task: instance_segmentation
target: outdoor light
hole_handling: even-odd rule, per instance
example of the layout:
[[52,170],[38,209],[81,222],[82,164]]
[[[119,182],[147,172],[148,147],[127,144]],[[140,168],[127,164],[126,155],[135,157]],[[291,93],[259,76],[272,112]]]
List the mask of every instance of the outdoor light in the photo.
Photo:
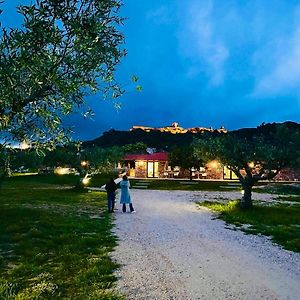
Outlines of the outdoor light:
[[249,162],[248,165],[250,168],[254,168],[255,165],[254,162]]
[[208,164],[210,168],[217,168],[218,166],[218,161],[216,160],[214,160],[208,163]]
[[86,167],[88,164],[88,162],[86,161],[81,161],[81,165],[82,167]]
[[26,141],[25,141],[24,141],[20,144],[20,148],[21,150],[25,150],[31,147],[30,146]]
[[60,175],[64,175],[69,174],[70,171],[69,168],[58,167],[54,169],[54,174]]
[[89,179],[86,175],[82,180],[82,184],[85,185],[87,185],[89,183],[90,179],[90,177]]

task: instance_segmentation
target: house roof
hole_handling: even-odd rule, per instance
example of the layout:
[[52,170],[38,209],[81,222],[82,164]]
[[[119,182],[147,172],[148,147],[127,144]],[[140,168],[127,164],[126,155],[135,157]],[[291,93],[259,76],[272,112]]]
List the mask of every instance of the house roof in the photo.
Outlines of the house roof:
[[139,160],[156,161],[167,161],[168,159],[168,153],[164,152],[156,152],[158,153],[148,154],[129,154],[125,155],[123,159],[126,160]]

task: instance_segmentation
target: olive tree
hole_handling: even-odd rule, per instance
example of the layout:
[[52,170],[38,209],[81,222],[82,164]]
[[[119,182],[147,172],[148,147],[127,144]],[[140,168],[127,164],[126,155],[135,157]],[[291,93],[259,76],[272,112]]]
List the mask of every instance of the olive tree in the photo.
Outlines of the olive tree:
[[122,94],[122,90],[115,80],[115,70],[122,57],[126,54],[122,46],[124,38],[120,30],[123,20],[118,14],[122,3],[117,0],[36,0],[27,5],[20,5],[16,11],[23,16],[23,25],[19,28],[6,28],[0,24],[0,129],[0,138],[2,146],[12,140],[21,141],[25,140],[29,141],[38,148],[46,144],[50,147],[65,141],[68,131],[62,124],[62,117],[76,111],[82,111],[85,117],[91,112],[85,105],[85,96],[97,93],[116,99]]
[[[3,157],[0,161],[1,174],[0,179],[4,178],[9,168],[9,155],[12,143],[16,142],[27,141],[41,154],[43,148],[52,149],[58,144],[62,144],[68,141],[70,129],[63,126],[63,116],[80,111],[86,118],[92,113],[85,103],[85,96],[98,93],[105,97],[116,99],[124,92],[115,80],[115,70],[120,60],[127,52],[121,47],[125,39],[120,31],[123,20],[119,15],[119,11],[122,4],[120,0],[36,0],[27,5],[20,5],[17,9],[17,13],[23,17],[23,25],[19,28],[7,28],[0,23],[0,152]],[[137,82],[137,77],[133,77],[132,81]]]
[[194,150],[192,146],[184,146],[180,147],[174,147],[170,153],[169,154],[169,163],[171,167],[179,166],[185,169],[189,170],[189,176],[190,180],[192,180],[193,170],[194,168],[198,169],[203,166],[203,162],[201,158],[195,154],[193,150]]
[[144,143],[139,142],[135,144],[127,144],[123,146],[115,146],[107,148],[102,148],[97,146],[93,146],[82,149],[80,155],[82,160],[88,162],[89,171],[90,170],[97,173],[113,173],[118,162],[122,162],[125,154],[130,153],[137,153],[144,152],[147,147]]
[[244,194],[241,200],[241,208],[252,208],[252,188],[257,181],[264,180],[269,180],[273,178],[285,167],[299,165],[300,151],[300,130],[292,126],[287,126],[287,124],[267,124],[254,129],[242,130],[226,133],[212,135],[195,141],[194,146],[195,154],[200,158],[206,161],[216,159],[236,174],[243,188]]

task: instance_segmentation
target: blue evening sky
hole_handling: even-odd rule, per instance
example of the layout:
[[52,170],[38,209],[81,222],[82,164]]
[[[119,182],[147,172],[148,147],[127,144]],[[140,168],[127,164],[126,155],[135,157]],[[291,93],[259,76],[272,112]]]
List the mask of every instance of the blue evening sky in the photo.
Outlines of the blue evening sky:
[[[112,102],[101,100],[101,95],[89,98],[88,101],[96,114],[93,120],[86,121],[78,117],[71,117],[67,124],[74,125],[75,137],[83,139],[91,139],[97,137],[110,128],[127,130],[133,125],[142,125],[155,127],[168,125],[175,121],[184,127],[204,126],[218,128],[222,125],[229,130],[244,127],[255,127],[263,122],[282,122],[288,120],[300,122],[300,1],[288,0],[162,0],[126,0],[121,12],[127,19],[123,28],[126,39],[127,56],[118,68],[118,79],[125,87],[130,81],[132,73],[138,76],[143,87],[142,93],[135,92],[133,87],[128,86],[128,91],[122,98],[122,108],[118,113],[114,108]],[[20,0],[7,0],[4,6],[7,10],[1,19],[13,25],[17,20],[11,11],[16,3],[25,2]]]

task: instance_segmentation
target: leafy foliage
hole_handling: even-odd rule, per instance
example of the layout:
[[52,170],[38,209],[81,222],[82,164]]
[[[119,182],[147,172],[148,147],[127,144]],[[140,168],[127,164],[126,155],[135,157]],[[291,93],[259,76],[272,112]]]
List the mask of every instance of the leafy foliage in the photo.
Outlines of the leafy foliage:
[[13,169],[17,169],[22,167],[26,169],[36,169],[42,165],[43,161],[43,157],[38,155],[34,150],[31,150],[27,151],[15,151],[11,156],[11,168]]
[[[6,149],[6,153],[0,153],[0,166],[4,167],[8,160],[12,169],[18,169],[22,167],[25,169],[37,170],[41,167],[47,168],[62,167],[72,167],[77,169],[82,173],[86,173],[87,171],[95,173],[109,173],[113,172],[115,168],[115,164],[122,160],[125,153],[137,153],[144,152],[147,147],[144,143],[128,144],[121,147],[102,148],[97,146],[83,148],[75,143],[71,143],[63,146],[59,146],[52,150],[45,151],[43,156],[39,156],[34,149],[21,150],[17,149],[13,151],[10,149]],[[81,161],[88,161],[88,165],[82,171]]]
[[192,179],[192,170],[193,168],[198,169],[203,165],[203,161],[196,155],[195,156],[194,150],[192,146],[186,146],[184,147],[174,147],[170,153],[169,154],[169,163],[171,167],[179,166],[190,171],[190,179]]
[[283,167],[299,165],[300,147],[300,130],[289,127],[287,124],[277,124],[267,129],[263,126],[253,130],[242,130],[213,136],[195,141],[194,146],[196,155],[206,161],[213,159],[217,159],[235,173],[239,179],[243,187],[245,194],[243,198],[247,204],[245,206],[251,206],[251,190],[253,185],[260,180],[266,180],[274,178]]
[[144,143],[137,143],[135,144],[127,144],[121,147],[117,146],[112,147],[108,148],[103,148],[95,146],[84,149],[81,156],[85,160],[89,161],[90,168],[98,173],[109,173],[114,171],[116,163],[122,161],[124,154],[129,153],[144,152],[147,147]]
[[[62,117],[80,109],[85,104],[84,97],[94,93],[101,92],[107,97],[118,98],[123,92],[114,79],[115,67],[126,53],[121,47],[124,40],[123,36],[118,30],[122,24],[123,20],[118,14],[121,4],[119,0],[37,0],[32,4],[18,6],[18,13],[22,15],[24,20],[21,28],[9,29],[1,26],[0,55],[0,128],[2,140],[29,140],[37,147],[47,142],[51,148],[58,142],[65,142],[67,130],[62,125]],[[91,112],[86,108],[83,116],[87,117]]]
[[83,160],[88,160],[90,169],[97,172],[110,172],[114,170],[115,166],[116,163],[122,159],[123,153],[122,149],[119,147],[106,148],[106,149],[98,147],[92,147],[85,149],[82,155]]

